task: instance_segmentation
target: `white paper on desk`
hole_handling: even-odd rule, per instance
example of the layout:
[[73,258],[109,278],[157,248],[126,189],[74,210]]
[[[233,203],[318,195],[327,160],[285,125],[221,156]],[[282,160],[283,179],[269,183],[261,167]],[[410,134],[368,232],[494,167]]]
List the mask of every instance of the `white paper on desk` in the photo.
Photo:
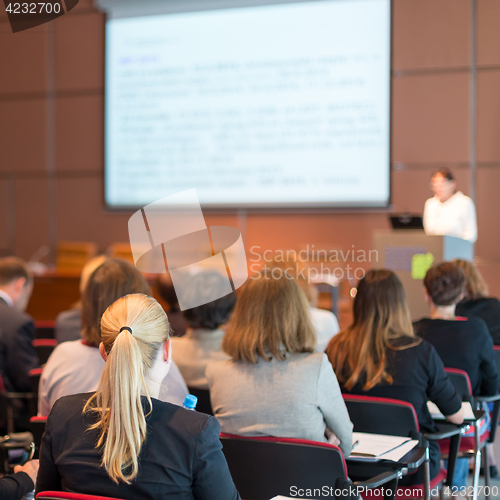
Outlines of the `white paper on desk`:
[[387,460],[398,461],[405,455],[419,444],[419,440],[411,440],[404,443],[398,447],[379,457],[381,459]]
[[[435,420],[445,420],[446,418],[441,412],[437,406],[433,402],[429,401],[427,403],[427,407],[431,416]],[[462,402],[462,408],[464,412],[464,420],[475,420],[475,416],[470,402]]]
[[409,437],[393,436],[367,433],[353,432],[353,443],[358,442],[357,446],[354,449],[349,457],[356,460],[361,459],[377,459],[386,458],[384,455],[397,448],[403,444],[411,440]]

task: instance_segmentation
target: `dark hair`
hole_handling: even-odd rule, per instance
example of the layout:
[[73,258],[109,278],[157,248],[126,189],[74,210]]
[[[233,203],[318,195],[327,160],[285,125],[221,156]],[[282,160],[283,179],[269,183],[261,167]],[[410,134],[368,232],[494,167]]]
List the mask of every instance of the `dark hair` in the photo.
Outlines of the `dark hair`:
[[0,286],[6,285],[20,278],[26,278],[26,283],[31,280],[31,276],[29,272],[25,262],[21,259],[16,257],[8,257],[0,259]]
[[109,259],[101,265],[91,274],[82,297],[82,337],[89,343],[95,345],[101,343],[100,324],[101,318],[107,308],[118,299],[126,295],[136,293],[151,294],[150,287],[141,272],[134,266],[128,262],[120,259]]
[[433,303],[438,306],[448,306],[459,302],[464,292],[466,284],[465,272],[454,262],[444,262],[436,266],[431,267],[427,272],[424,281],[424,285]]
[[223,276],[216,271],[202,271],[186,279],[186,283],[183,287],[183,296],[192,304],[194,300],[202,305],[188,309],[183,311],[183,315],[191,328],[202,328],[214,330],[228,321],[236,302],[236,294],[232,292],[218,299],[205,303],[206,298],[213,297],[213,292],[219,290],[221,295],[228,282],[228,278]]
[[178,310],[179,308],[178,300],[177,296],[170,274],[164,273],[163,274],[159,274],[156,280],[156,287],[159,294],[162,299],[170,306],[171,310]]
[[455,179],[453,173],[448,168],[444,167],[438,170],[434,171],[431,176],[431,179],[438,175],[442,176],[445,179],[449,181],[454,181]]

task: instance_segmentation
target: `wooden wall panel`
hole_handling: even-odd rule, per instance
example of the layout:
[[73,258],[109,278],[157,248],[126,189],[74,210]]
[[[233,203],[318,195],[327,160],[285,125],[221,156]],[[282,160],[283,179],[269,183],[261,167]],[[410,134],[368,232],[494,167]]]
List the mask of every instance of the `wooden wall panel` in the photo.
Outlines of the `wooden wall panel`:
[[18,256],[27,260],[43,245],[49,244],[49,210],[48,179],[16,179],[15,184],[15,251]]
[[128,242],[128,220],[131,214],[115,213],[106,213],[103,206],[103,188],[101,176],[84,178],[80,177],[74,178],[61,178],[57,180],[57,223],[59,240],[82,241],[96,241],[100,251],[104,251],[112,242]]
[[368,251],[373,248],[372,231],[376,228],[388,228],[388,213],[334,213],[332,214],[274,215],[249,215],[247,223],[247,253],[252,246],[258,246],[253,252],[259,252],[266,249],[279,250],[295,249],[300,250],[308,245],[311,249],[313,244],[316,249],[342,249],[346,251],[352,248]]
[[500,162],[500,68],[495,70],[483,71],[478,72],[477,83],[478,94],[477,103],[477,157],[478,161],[487,162]]
[[104,14],[93,12],[86,14],[80,14],[71,12],[54,21],[56,32],[56,85],[58,90],[104,89]]
[[478,241],[476,245],[476,255],[486,258],[496,258],[500,260],[500,233],[498,229],[500,226],[499,193],[500,185],[500,168],[492,168],[485,167],[477,169],[477,174],[476,187],[478,195],[476,199],[476,205],[478,221]]
[[8,231],[9,227],[9,220],[13,215],[11,210],[9,206],[10,198],[8,190],[11,188],[11,184],[8,180],[0,179],[0,255],[5,255],[8,249],[10,243]]
[[393,2],[394,7],[393,24],[393,69],[397,70],[464,67],[469,66],[470,50],[470,0],[397,0]]
[[62,97],[57,100],[57,161],[57,171],[85,171],[102,173],[104,168],[104,124],[103,120],[104,114],[104,96],[86,96],[82,97]]
[[477,65],[500,65],[500,2],[497,0],[477,0]]
[[29,30],[13,34],[9,24],[5,22],[0,22],[0,59],[1,63],[0,78],[0,94],[7,93],[21,93],[46,91],[46,53],[47,49],[46,36],[47,24]]
[[[423,207],[426,199],[432,196],[432,192],[429,188],[429,184],[432,168],[420,168],[422,169],[400,170],[393,171],[392,180],[393,195],[392,199],[394,211],[399,213],[408,211],[412,213],[421,214],[423,211]],[[411,191],[407,188],[411,186]]]
[[453,74],[414,75],[393,79],[393,154],[392,158],[394,162],[467,162],[469,158],[469,78],[468,74],[452,73]]
[[41,99],[0,101],[0,152],[1,156],[0,167],[0,172],[38,172],[46,170],[46,101]]

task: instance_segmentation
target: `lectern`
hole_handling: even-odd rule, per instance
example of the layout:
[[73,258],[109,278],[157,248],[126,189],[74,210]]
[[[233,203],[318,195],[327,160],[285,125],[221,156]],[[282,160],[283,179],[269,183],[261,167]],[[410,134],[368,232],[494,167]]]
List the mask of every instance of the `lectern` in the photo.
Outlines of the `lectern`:
[[441,262],[456,259],[473,260],[473,244],[466,240],[449,236],[427,236],[424,231],[414,230],[395,230],[391,231],[374,231],[374,247],[377,252],[379,268],[386,268],[395,272],[403,283],[409,303],[413,321],[429,315],[429,308],[425,301],[423,289],[423,279],[428,268]]

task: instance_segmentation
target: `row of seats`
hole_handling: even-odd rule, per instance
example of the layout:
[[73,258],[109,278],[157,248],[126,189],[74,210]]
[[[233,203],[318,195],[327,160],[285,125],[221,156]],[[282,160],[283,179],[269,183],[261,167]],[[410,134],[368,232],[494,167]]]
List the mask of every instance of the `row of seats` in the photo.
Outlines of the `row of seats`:
[[[403,436],[418,440],[424,449],[427,445],[427,440],[438,440],[442,450],[442,456],[449,460],[448,469],[442,469],[439,475],[430,482],[428,463],[424,463],[424,484],[415,486],[407,490],[403,487],[396,491],[397,478],[393,473],[398,468],[385,463],[368,466],[350,462],[347,468],[341,452],[336,446],[304,440],[283,438],[251,438],[221,434],[223,448],[234,482],[243,498],[254,500],[267,499],[279,494],[289,494],[291,483],[299,489],[306,489],[309,484],[331,485],[334,489],[341,489],[349,485],[348,476],[366,479],[350,484],[362,488],[377,488],[382,484],[400,499],[413,498],[416,490],[420,490],[422,498],[428,496],[424,493],[440,485],[451,485],[457,457],[464,458],[478,458],[486,443],[494,441],[500,405],[500,396],[491,399],[495,401],[491,431],[478,438],[478,426],[485,416],[473,399],[470,381],[466,372],[454,369],[445,369],[458,392],[475,406],[477,419],[472,424],[477,431],[473,438],[463,439],[453,424],[441,424],[439,433],[422,436],[413,406],[407,402],[362,396],[345,395],[344,399],[356,432]],[[35,439],[39,444],[47,417],[34,417],[31,422]],[[209,398],[208,391],[198,390],[198,394]],[[497,349],[497,358],[500,363],[500,349]],[[474,481],[476,487],[479,468]],[[375,498],[372,492],[368,498]],[[485,484],[489,487],[489,477]],[[67,498],[57,496],[49,498]]]

